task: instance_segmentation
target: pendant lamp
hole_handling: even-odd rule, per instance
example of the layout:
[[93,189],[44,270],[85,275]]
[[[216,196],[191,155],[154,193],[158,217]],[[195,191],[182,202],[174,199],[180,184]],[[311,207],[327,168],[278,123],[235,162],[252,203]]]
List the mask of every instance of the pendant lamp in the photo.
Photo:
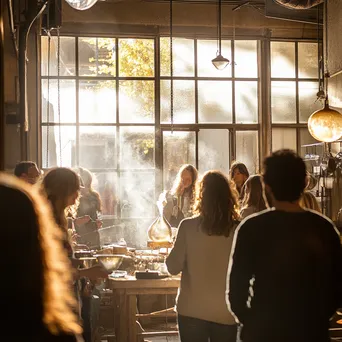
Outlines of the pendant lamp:
[[98,0],[65,0],[71,7],[77,10],[81,10],[81,11],[89,9],[96,4]]
[[221,51],[221,45],[222,41],[221,37],[222,23],[221,24],[222,18],[222,0],[219,0],[218,3],[218,47],[217,56],[212,60],[212,64],[214,65],[216,69],[221,70],[222,70],[229,65],[230,61],[226,58],[222,56]]
[[[329,143],[333,142],[339,139],[342,135],[342,114],[339,112],[330,108],[328,98],[328,88],[327,84],[329,76],[328,70],[325,75],[325,93],[320,83],[320,88],[317,94],[318,98],[325,98],[324,106],[322,109],[315,112],[309,117],[308,124],[308,129],[311,135],[317,140],[322,142]],[[325,11],[324,19],[325,37],[326,61],[328,61],[328,50],[327,17],[328,19],[327,10],[327,2],[326,0],[324,9]],[[320,70],[320,75],[323,68],[324,63],[321,63]],[[319,14],[318,16],[318,22],[319,20]],[[318,38],[319,41],[319,35]]]

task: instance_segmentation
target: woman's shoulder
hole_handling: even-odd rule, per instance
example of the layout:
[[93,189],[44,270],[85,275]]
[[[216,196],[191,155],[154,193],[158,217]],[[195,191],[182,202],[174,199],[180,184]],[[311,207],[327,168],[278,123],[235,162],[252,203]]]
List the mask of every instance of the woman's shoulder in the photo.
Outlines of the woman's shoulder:
[[181,221],[180,226],[189,228],[194,227],[194,228],[199,226],[201,223],[202,219],[200,215],[195,215],[197,216],[191,216],[193,217],[186,218]]

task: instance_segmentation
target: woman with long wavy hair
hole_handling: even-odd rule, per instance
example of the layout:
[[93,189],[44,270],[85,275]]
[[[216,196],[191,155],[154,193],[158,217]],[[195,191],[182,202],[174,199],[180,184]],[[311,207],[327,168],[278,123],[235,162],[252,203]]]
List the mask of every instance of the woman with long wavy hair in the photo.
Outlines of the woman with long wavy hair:
[[[52,169],[45,176],[42,183],[43,187],[43,191],[50,203],[52,208],[55,220],[63,235],[63,242],[64,248],[74,267],[75,281],[82,278],[80,283],[76,282],[74,287],[78,299],[81,303],[81,293],[85,292],[88,282],[85,278],[92,280],[95,280],[99,278],[107,278],[108,274],[101,266],[94,266],[90,268],[78,268],[79,261],[73,258],[73,249],[69,239],[67,217],[67,211],[77,203],[81,187],[79,176],[73,171],[70,169],[61,167]],[[90,341],[89,330],[89,320],[84,319],[85,332],[84,337],[86,341]],[[89,312],[85,313],[81,304],[79,310],[83,319],[86,313],[89,318]]]
[[77,341],[76,335],[82,331],[77,318],[72,309],[76,304],[69,287],[72,274],[69,260],[63,251],[61,230],[56,226],[55,221],[46,200],[31,186],[10,176],[1,174],[0,179],[0,196],[3,200],[0,207],[0,213],[2,229],[2,251],[4,256],[1,260],[1,270],[5,278],[0,284],[0,290],[3,295],[1,306],[4,313],[1,322],[1,333],[5,340],[11,341],[60,342]]
[[236,325],[233,316],[228,312],[225,299],[226,276],[228,268],[228,262],[234,234],[239,218],[236,199],[230,187],[228,179],[219,171],[207,171],[203,177],[198,187],[194,209],[195,217],[184,219],[179,226],[178,233],[174,246],[166,262],[169,272],[175,275],[181,272],[181,284],[177,301],[178,323],[181,342],[200,342],[204,341],[217,342],[236,342]]
[[254,213],[259,212],[268,208],[267,198],[264,189],[262,181],[262,177],[259,175],[253,175],[248,178],[243,187],[243,198],[241,206],[241,218],[245,218]]
[[198,175],[198,171],[193,165],[189,164],[184,164],[179,170],[177,174],[176,178],[170,191],[164,191],[159,198],[159,202],[162,202],[164,205],[163,213],[165,217],[172,227],[177,227],[183,218],[192,216],[192,208],[194,203],[195,197],[196,186]]

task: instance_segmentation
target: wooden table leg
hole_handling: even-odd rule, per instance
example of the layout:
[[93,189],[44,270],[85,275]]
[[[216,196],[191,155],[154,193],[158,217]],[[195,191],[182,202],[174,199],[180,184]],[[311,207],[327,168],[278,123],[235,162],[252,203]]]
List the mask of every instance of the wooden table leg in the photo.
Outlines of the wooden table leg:
[[128,316],[126,316],[128,321],[128,333],[129,339],[128,337],[129,342],[137,342],[137,329],[136,324],[137,326],[136,319],[136,312],[137,302],[136,295],[130,295],[126,297],[127,299],[127,304],[126,302]]
[[127,297],[125,293],[125,290],[115,290],[115,300],[116,304],[114,316],[115,322],[115,328],[116,342],[134,342],[129,340],[128,331],[129,331],[129,327],[127,317],[128,317],[127,302]]

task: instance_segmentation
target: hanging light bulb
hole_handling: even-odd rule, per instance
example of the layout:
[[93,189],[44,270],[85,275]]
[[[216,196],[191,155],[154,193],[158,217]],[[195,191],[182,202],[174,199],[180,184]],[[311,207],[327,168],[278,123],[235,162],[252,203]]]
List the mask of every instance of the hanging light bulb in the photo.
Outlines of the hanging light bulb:
[[222,5],[221,0],[219,0],[218,5],[218,49],[217,56],[212,60],[212,64],[214,65],[216,69],[221,70],[223,70],[230,62],[230,61],[222,56],[221,51],[222,40],[221,37],[221,19],[222,15],[221,13],[222,9]]
[[85,10],[89,9],[96,4],[98,0],[66,0],[67,3],[73,8],[77,10]]
[[212,64],[219,70],[223,70],[230,62],[229,60],[224,57],[220,54],[218,54],[217,57],[212,60]]
[[313,137],[319,141],[328,143],[329,142],[333,142],[339,139],[342,135],[342,114],[339,112],[330,108],[327,97],[326,99],[324,108],[313,113],[310,117],[308,121],[308,128],[310,133]]

